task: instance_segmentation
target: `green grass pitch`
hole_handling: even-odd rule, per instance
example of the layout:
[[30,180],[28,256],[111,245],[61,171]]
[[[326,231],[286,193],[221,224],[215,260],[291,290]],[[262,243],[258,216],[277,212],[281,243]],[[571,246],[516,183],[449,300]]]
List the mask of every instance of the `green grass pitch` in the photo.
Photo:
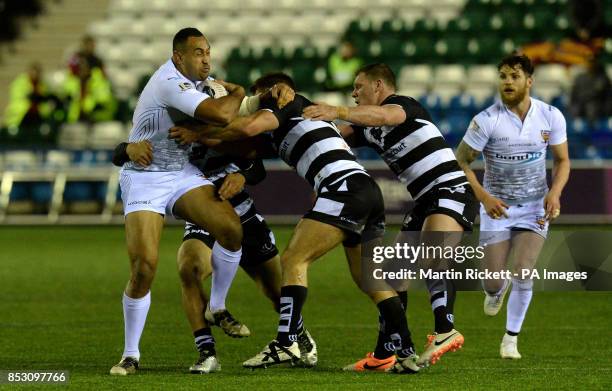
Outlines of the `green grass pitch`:
[[[524,359],[516,361],[502,361],[498,355],[499,343],[504,331],[505,314],[489,319],[482,312],[482,293],[460,291],[456,306],[457,328],[465,334],[466,342],[462,351],[446,354],[438,364],[414,376],[342,373],[341,367],[361,357],[373,348],[377,330],[377,311],[352,283],[342,251],[337,249],[314,264],[309,273],[310,287],[304,313],[305,321],[319,345],[319,364],[315,369],[281,368],[253,371],[242,369],[241,362],[258,352],[275,334],[277,317],[270,304],[243,272],[239,272],[228,300],[230,310],[251,328],[252,337],[241,340],[230,339],[214,328],[222,372],[209,375],[190,375],[187,370],[197,356],[188,324],[182,312],[175,258],[183,230],[177,227],[166,228],[161,245],[159,270],[152,291],[152,304],[141,344],[141,370],[136,376],[112,377],[107,373],[120,357],[123,346],[121,294],[128,277],[128,267],[122,227],[0,227],[0,370],[71,370],[69,387],[76,389],[128,389],[143,390],[194,389],[211,390],[234,389],[394,389],[445,390],[612,389],[612,294],[608,292],[536,292],[518,344]],[[409,295],[409,322],[417,347],[422,347],[433,322],[425,291]],[[275,227],[281,250],[286,245],[291,230],[284,227]]]

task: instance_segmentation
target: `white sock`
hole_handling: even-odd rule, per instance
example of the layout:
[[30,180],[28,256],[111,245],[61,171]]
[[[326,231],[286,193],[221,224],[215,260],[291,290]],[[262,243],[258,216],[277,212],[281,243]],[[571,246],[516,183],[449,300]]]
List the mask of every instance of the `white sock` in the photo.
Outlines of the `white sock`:
[[143,331],[151,301],[151,296],[150,291],[144,297],[137,299],[130,298],[124,292],[123,297],[123,305],[125,332],[125,343],[123,357],[133,357],[138,359],[140,358],[139,347],[139,341]]
[[222,247],[216,240],[212,249],[212,269],[213,267],[210,301],[209,305],[212,312],[226,309],[225,300],[238,268],[242,253],[242,249],[233,252]]
[[516,279],[512,278],[512,286],[507,305],[507,311],[506,330],[515,333],[519,333],[531,300],[533,293],[533,280],[526,280]]

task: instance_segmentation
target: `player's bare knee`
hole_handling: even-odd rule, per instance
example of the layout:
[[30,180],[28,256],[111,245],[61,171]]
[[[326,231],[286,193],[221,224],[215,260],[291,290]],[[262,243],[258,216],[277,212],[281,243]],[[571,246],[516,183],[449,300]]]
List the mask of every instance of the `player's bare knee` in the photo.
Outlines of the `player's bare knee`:
[[205,273],[210,272],[206,267],[204,258],[201,251],[197,248],[183,245],[179,250],[177,261],[178,271],[181,282],[184,285],[189,285],[199,283],[204,277]]
[[215,233],[215,237],[219,244],[223,247],[231,251],[236,251],[241,248],[243,235],[242,228],[240,222],[237,218],[236,220],[225,221],[223,225],[217,229]]

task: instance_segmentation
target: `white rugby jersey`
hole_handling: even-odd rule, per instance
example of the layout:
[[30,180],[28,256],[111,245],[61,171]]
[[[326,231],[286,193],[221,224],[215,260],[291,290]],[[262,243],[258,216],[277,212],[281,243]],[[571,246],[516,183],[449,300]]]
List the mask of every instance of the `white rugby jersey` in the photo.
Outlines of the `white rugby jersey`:
[[567,140],[565,119],[559,109],[531,97],[531,106],[523,122],[500,101],[476,115],[470,124],[463,139],[471,148],[483,152],[485,164],[484,187],[492,195],[510,203],[533,201],[543,197],[548,191],[545,162],[547,145],[559,145]]
[[148,140],[152,143],[153,151],[153,162],[145,168],[130,161],[124,165],[124,169],[146,171],[181,171],[188,160],[190,146],[181,146],[175,141],[168,138],[168,131],[176,122],[193,117],[197,106],[211,95],[200,91],[196,88],[199,83],[192,82],[179,72],[170,59],[153,74],[140,95],[132,120],[133,125],[129,135],[129,142],[136,142]]

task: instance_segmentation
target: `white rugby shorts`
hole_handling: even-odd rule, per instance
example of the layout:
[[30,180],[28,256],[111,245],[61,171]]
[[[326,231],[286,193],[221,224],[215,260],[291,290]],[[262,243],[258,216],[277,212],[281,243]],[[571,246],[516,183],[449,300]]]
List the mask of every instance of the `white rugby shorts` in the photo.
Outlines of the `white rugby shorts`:
[[152,211],[163,215],[167,214],[172,216],[172,211],[175,203],[182,195],[195,188],[208,185],[214,185],[204,175],[200,170],[190,163],[187,163],[183,169],[179,171],[166,171],[162,172],[127,170],[121,170],[120,177],[121,196],[123,201],[124,209],[124,215],[137,211]]
[[528,230],[537,233],[546,239],[547,235],[549,222],[545,219],[544,198],[538,200],[512,205],[506,210],[507,218],[502,216],[500,219],[494,219],[488,216],[483,206],[480,207],[480,236],[479,240],[481,245],[488,244],[492,244],[511,239],[512,231]]

